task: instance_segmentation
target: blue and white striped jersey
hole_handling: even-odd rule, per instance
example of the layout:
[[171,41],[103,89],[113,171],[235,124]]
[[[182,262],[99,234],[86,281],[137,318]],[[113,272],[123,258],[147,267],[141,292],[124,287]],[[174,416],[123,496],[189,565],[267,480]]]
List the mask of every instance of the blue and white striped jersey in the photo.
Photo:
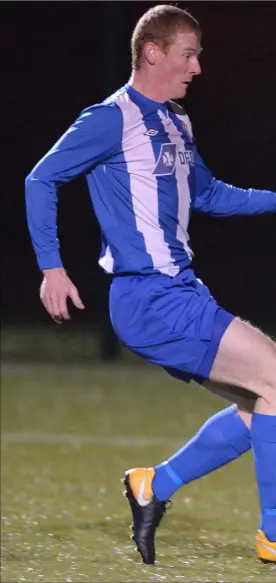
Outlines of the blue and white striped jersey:
[[192,257],[188,233],[189,218],[193,210],[219,216],[253,214],[276,211],[276,194],[269,191],[236,188],[215,179],[204,164],[196,149],[190,121],[184,110],[174,102],[159,103],[147,98],[128,84],[102,103],[87,108],[46,155],[37,164],[26,179],[26,204],[28,225],[39,267],[43,269],[62,266],[57,235],[57,193],[59,185],[68,182],[81,173],[85,173],[92,201],[102,232],[102,250],[99,262],[106,272],[117,274],[129,273],[146,274],[157,272],[173,276],[191,263]]

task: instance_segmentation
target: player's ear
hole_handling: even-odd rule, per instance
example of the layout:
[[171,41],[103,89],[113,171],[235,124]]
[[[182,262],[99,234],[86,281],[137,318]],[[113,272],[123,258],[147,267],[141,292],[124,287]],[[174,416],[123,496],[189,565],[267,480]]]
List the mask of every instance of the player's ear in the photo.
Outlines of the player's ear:
[[157,53],[159,49],[157,45],[152,42],[146,42],[144,46],[144,57],[146,60],[150,65],[154,65],[156,63]]

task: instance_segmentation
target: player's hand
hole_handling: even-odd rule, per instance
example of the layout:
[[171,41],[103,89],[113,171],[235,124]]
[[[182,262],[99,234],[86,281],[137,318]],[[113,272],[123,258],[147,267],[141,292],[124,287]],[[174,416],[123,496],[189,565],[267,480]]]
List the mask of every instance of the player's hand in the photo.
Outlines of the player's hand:
[[40,298],[44,307],[52,318],[57,323],[61,323],[70,319],[67,303],[67,299],[70,298],[73,304],[80,309],[84,309],[85,307],[80,298],[78,291],[76,287],[67,275],[65,270],[62,268],[45,269],[43,272],[44,277],[40,289]]

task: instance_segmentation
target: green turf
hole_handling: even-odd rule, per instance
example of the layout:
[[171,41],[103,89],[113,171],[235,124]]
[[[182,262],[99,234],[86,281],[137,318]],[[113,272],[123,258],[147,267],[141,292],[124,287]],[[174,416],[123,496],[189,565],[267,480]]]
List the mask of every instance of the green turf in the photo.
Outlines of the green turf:
[[276,582],[276,567],[259,564],[254,555],[255,533],[258,521],[258,506],[252,458],[249,454],[201,480],[188,485],[175,495],[172,508],[168,511],[157,532],[157,563],[153,568],[142,565],[129,537],[130,516],[126,499],[122,495],[121,477],[125,469],[138,465],[151,465],[163,460],[195,432],[204,419],[222,407],[224,403],[195,386],[185,386],[154,367],[125,364],[82,366],[78,365],[15,363],[3,362],[2,368],[2,581],[97,582],[144,582],[148,581],[203,582],[232,582],[255,581]]

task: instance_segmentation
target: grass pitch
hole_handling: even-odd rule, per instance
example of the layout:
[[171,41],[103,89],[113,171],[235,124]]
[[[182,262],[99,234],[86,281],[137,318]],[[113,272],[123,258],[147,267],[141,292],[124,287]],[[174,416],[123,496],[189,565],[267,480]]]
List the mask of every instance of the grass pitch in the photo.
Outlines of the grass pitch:
[[166,514],[157,532],[157,561],[155,566],[143,566],[130,538],[130,514],[127,501],[122,495],[120,479],[126,468],[159,463],[184,443],[199,427],[205,419],[226,404],[194,385],[184,385],[153,366],[122,361],[115,365],[94,362],[89,365],[54,363],[2,362],[1,444],[2,448],[2,554],[2,583],[19,581],[52,582],[149,582],[153,581],[178,582],[276,582],[276,567],[260,564],[255,557],[255,534],[258,523],[258,505],[253,463],[251,453],[207,476],[182,488],[173,498],[173,506]]

